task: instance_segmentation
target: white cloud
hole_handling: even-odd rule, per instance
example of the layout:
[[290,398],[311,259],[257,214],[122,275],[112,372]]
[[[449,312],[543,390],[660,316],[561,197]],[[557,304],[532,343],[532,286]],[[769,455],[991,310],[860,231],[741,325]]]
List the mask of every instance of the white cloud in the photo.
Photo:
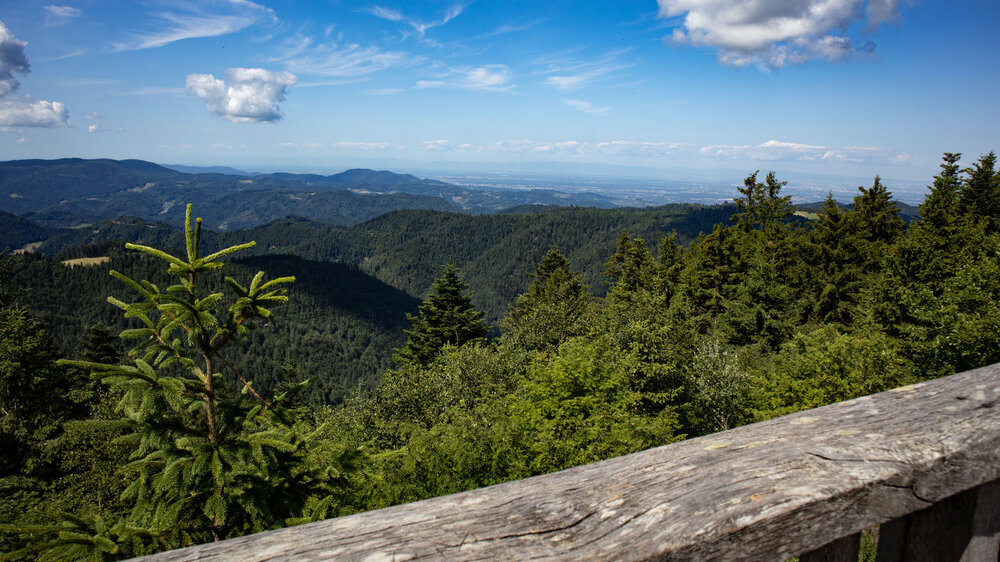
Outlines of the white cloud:
[[748,159],[766,161],[834,161],[860,163],[867,162],[881,162],[902,163],[909,159],[909,154],[890,151],[876,147],[832,147],[770,140],[757,145],[715,145],[701,147],[698,152],[702,155],[738,159]]
[[448,140],[440,139],[434,140],[429,140],[422,143],[421,145],[425,150],[434,151],[442,151],[450,149],[451,144]]
[[28,99],[17,99],[1,98],[0,103],[0,125],[14,127],[48,127],[69,126],[69,112],[63,103],[39,100],[35,101]]
[[885,22],[896,22],[899,16],[899,4],[908,0],[745,0],[737,3],[727,0],[658,0],[659,16],[663,18],[683,18],[681,24],[673,30],[669,40],[675,43],[718,48],[718,59],[725,64],[738,67],[754,65],[762,69],[779,68],[791,63],[801,63],[816,59],[840,61],[860,53],[869,53],[874,47],[870,42],[849,36],[853,23],[864,21],[870,31]]
[[17,145],[18,144],[26,144],[30,142],[27,138],[23,137],[21,137],[16,140]]
[[374,6],[370,11],[371,14],[382,19],[393,21],[404,21],[405,19],[401,12],[380,6]]
[[581,100],[569,99],[562,102],[565,104],[585,113],[592,114],[599,114],[604,113],[613,109],[613,107],[594,107],[591,103]]
[[381,142],[362,142],[342,141],[334,144],[335,148],[355,150],[373,151],[386,150],[392,148],[391,143]]
[[0,127],[46,127],[69,126],[69,114],[67,108],[60,102],[33,100],[29,97],[16,97],[10,95],[20,87],[19,81],[14,77],[14,73],[29,73],[30,66],[24,50],[27,43],[16,38],[0,20]]
[[[97,111],[84,115],[84,119],[88,124],[87,131],[90,133],[97,133],[108,132],[108,130],[102,126],[100,114]],[[118,129],[117,132],[122,132],[124,129]]]
[[618,58],[626,51],[615,51],[606,54],[594,60],[574,58],[559,58],[542,62],[546,68],[540,73],[547,75],[544,84],[551,86],[563,91],[573,91],[593,83],[611,79],[617,76],[620,71],[630,68],[634,64],[622,62]]
[[284,99],[290,89],[297,81],[296,76],[288,72],[274,72],[259,68],[231,68],[226,71],[224,80],[220,80],[209,74],[188,74],[185,85],[188,92],[205,100],[208,110],[233,122],[240,123],[255,123],[279,121],[282,117],[278,105]]
[[506,65],[493,64],[479,67],[467,67],[450,69],[436,79],[428,80],[421,80],[416,83],[416,88],[433,88],[440,87],[464,89],[482,91],[509,91],[516,86],[512,81],[514,76]]
[[45,26],[50,27],[56,27],[64,25],[73,19],[82,16],[82,10],[69,6],[48,5],[43,8],[45,11]]
[[357,44],[340,45],[335,43],[314,44],[311,38],[298,36],[287,43],[283,54],[271,60],[284,62],[290,72],[345,78],[358,78],[390,68],[409,64],[418,59],[404,52],[392,51],[383,51],[376,46],[363,47]]
[[413,28],[417,37],[422,39],[428,29],[441,26],[447,23],[461,14],[465,7],[461,5],[456,5],[451,8],[439,19],[427,22],[407,17],[398,10],[391,9],[380,6],[375,6],[367,11],[371,14],[382,19],[395,22],[404,22]]
[[221,36],[243,30],[255,24],[267,21],[277,22],[277,18],[271,9],[246,0],[211,0],[194,3],[171,3],[173,9],[158,13],[150,17],[150,26],[155,31],[135,34],[130,40],[116,43],[111,46],[114,51],[138,50],[161,47],[171,43],[187,39]]

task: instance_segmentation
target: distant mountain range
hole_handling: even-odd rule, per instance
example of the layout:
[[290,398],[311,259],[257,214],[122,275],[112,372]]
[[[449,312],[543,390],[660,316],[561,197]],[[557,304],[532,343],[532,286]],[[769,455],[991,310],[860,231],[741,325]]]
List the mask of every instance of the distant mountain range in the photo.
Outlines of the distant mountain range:
[[569,194],[546,190],[479,190],[394,172],[356,169],[332,175],[278,173],[249,175],[228,167],[167,167],[141,160],[75,159],[0,161],[0,210],[33,220],[36,225],[47,228],[76,227],[102,219],[129,216],[181,224],[186,203],[193,203],[210,227],[221,230],[246,228],[285,216],[297,215],[343,226],[355,224],[393,210],[422,209],[484,214],[522,205],[569,205],[613,207],[610,198],[597,194]]

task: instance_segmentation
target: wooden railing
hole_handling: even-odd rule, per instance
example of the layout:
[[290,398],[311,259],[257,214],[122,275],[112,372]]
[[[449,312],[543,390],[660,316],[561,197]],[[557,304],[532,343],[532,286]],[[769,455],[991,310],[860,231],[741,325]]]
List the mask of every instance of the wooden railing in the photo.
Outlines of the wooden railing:
[[566,558],[571,559],[783,560],[798,555],[803,560],[857,560],[860,531],[878,525],[878,560],[997,560],[1000,520],[1000,364],[996,365],[547,475],[385,509],[163,553],[156,560],[401,560],[413,558],[492,559]]

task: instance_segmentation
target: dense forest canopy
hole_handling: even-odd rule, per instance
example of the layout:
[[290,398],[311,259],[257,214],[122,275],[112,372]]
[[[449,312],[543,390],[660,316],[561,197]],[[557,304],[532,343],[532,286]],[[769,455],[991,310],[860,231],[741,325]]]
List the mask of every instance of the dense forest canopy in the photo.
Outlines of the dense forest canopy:
[[[0,431],[7,454],[0,464],[0,545],[13,557],[115,559],[345,514],[541,474],[1000,361],[1000,177],[993,152],[962,169],[960,155],[948,153],[920,210],[920,219],[906,222],[878,176],[845,208],[828,198],[810,221],[797,217],[775,174],[750,174],[727,209],[690,207],[687,212],[566,210],[537,214],[477,217],[403,210],[346,230],[293,221],[283,223],[312,233],[306,244],[262,228],[258,247],[205,231],[191,219],[181,236],[125,251],[114,247],[109,264],[69,270],[47,256],[4,256],[0,262]],[[353,388],[363,375],[340,377],[338,357],[368,363],[379,371],[367,387]],[[530,273],[511,263],[512,243],[532,248]],[[111,299],[130,320],[119,322],[93,295]],[[490,300],[475,293],[506,283],[517,289]],[[317,328],[326,321],[339,332],[326,339]],[[712,216],[717,216],[698,233],[683,230]],[[431,261],[433,273],[411,265],[418,259]],[[259,256],[262,247],[297,255]]]

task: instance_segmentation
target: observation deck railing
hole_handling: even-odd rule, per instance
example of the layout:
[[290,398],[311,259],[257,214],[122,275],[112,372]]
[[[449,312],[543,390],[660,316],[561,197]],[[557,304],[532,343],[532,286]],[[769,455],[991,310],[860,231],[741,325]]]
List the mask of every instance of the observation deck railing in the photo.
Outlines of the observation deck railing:
[[878,560],[998,561],[1000,521],[1000,363],[956,375],[787,416],[564,471],[404,505],[158,554],[154,560],[402,560],[414,558],[505,559],[559,558],[577,560],[630,559],[713,560],[857,560],[860,532],[878,524]]

